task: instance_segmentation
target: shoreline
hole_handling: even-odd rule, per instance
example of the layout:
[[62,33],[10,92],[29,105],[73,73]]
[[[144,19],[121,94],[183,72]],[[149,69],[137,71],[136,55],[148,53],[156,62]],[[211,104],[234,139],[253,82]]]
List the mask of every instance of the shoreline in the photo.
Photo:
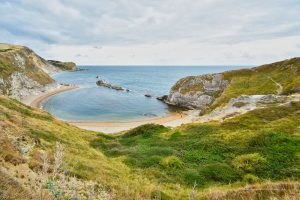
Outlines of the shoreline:
[[[131,129],[141,125],[151,123],[158,124],[170,127],[176,127],[184,124],[193,122],[198,115],[200,111],[191,110],[189,111],[184,111],[180,113],[176,112],[173,112],[166,116],[156,118],[148,119],[144,119],[132,121],[110,121],[104,122],[100,121],[71,121],[59,119],[65,122],[86,130],[96,131],[108,134],[115,133]],[[52,96],[56,95],[63,92],[79,88],[78,86],[66,86],[62,85],[55,89],[47,91],[36,96],[29,96],[21,101],[30,106],[35,108],[42,109],[42,105],[46,100]]]
[[61,86],[57,88],[52,90],[47,91],[35,96],[28,96],[26,99],[22,100],[22,102],[30,106],[35,108],[42,109],[42,104],[48,99],[52,96],[56,95],[63,92],[79,88],[78,86],[71,86],[59,85]]
[[92,122],[87,121],[85,122],[77,122],[65,121],[68,123],[76,126],[83,129],[102,132],[105,133],[115,133],[131,129],[141,125],[148,124],[150,123],[163,125],[169,127],[176,127],[181,125],[184,124],[193,122],[195,120],[199,113],[199,111],[191,110],[190,111],[186,111],[182,113],[174,112],[169,114],[169,115],[157,118],[151,119],[147,119],[132,121],[124,121],[102,122],[96,122],[98,121]]

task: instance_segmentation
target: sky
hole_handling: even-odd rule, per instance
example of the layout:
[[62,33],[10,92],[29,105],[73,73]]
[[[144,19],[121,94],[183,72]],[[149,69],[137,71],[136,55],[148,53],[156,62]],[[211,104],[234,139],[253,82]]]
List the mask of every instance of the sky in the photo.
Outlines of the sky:
[[55,59],[67,61],[74,61],[78,64],[101,65],[257,65],[294,57],[300,56],[300,0],[179,0],[0,0],[0,42],[24,45],[29,47],[46,59]]

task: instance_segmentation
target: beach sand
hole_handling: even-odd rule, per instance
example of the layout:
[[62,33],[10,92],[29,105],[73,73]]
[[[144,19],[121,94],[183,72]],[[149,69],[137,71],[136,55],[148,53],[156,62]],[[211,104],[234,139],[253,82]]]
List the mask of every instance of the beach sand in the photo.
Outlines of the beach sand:
[[113,133],[131,129],[141,125],[150,123],[159,124],[169,127],[173,127],[180,126],[180,125],[193,122],[197,117],[199,113],[198,111],[187,111],[183,113],[179,113],[175,112],[163,117],[151,119],[147,120],[148,119],[136,121],[128,121],[106,122],[69,122],[69,123],[74,125],[83,129],[89,130],[98,131],[105,133]]
[[[126,121],[104,122],[99,122],[83,121],[79,122],[65,121],[68,123],[76,126],[83,129],[102,132],[105,133],[114,133],[131,129],[141,125],[150,123],[159,124],[170,127],[175,127],[184,124],[192,122],[199,116],[199,111],[186,111],[181,113],[175,112],[163,117],[156,118],[147,120],[148,119],[136,121]],[[23,100],[22,102],[33,107],[37,108],[42,109],[42,104],[50,97],[59,93],[78,88],[77,86],[63,86],[63,85],[58,88],[53,90],[47,91],[39,95],[35,96],[30,96]]]
[[55,95],[66,91],[71,90],[78,88],[78,86],[70,86],[60,85],[58,88],[44,92],[38,95],[33,95],[29,96],[22,100],[22,102],[33,107],[41,109],[42,107],[43,102],[47,100],[50,97]]

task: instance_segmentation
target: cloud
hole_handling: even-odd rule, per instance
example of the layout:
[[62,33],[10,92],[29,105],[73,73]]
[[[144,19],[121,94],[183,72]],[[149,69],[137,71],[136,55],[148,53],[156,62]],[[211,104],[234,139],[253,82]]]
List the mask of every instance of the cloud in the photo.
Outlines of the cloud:
[[[299,50],[295,50],[290,43],[284,46],[289,49],[274,49],[274,42],[280,43],[284,42],[297,43],[290,38],[296,39],[300,34],[300,4],[298,0],[287,0],[283,1],[273,0],[262,1],[258,0],[249,1],[233,0],[204,0],[200,1],[188,0],[113,0],[30,0],[2,0],[0,4],[0,38],[6,42],[17,43],[29,46],[46,56],[60,57],[64,55],[69,60],[75,58],[81,63],[98,62],[98,63],[121,62],[127,64],[139,62],[147,64],[158,63],[185,63],[201,64],[202,57],[209,57],[208,63],[223,62],[234,63],[238,60],[245,62],[260,63],[269,59],[262,59],[263,55],[269,54],[278,55],[274,59],[288,56],[283,52],[292,52],[291,55],[299,54]],[[251,46],[256,46],[267,50],[270,52],[261,52],[259,56]],[[239,47],[231,56],[227,56],[235,47]],[[63,48],[70,52],[58,52]],[[114,59],[106,57],[113,54]],[[261,44],[268,45],[262,48]],[[85,55],[89,58],[77,55]]]

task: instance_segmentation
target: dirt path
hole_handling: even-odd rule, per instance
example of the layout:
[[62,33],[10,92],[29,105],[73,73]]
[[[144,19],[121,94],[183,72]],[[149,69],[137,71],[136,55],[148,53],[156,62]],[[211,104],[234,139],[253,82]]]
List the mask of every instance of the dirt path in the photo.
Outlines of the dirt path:
[[283,86],[279,83],[275,81],[272,77],[268,76],[267,76],[271,81],[277,85],[278,89],[276,91],[277,95],[280,95],[283,91]]
[[[280,83],[276,82],[273,78],[267,75],[265,75],[265,77],[272,81],[274,83],[275,83],[278,88],[276,91],[276,94],[279,95],[283,92],[283,87]],[[259,73],[254,69],[250,69],[253,71],[257,73]]]

